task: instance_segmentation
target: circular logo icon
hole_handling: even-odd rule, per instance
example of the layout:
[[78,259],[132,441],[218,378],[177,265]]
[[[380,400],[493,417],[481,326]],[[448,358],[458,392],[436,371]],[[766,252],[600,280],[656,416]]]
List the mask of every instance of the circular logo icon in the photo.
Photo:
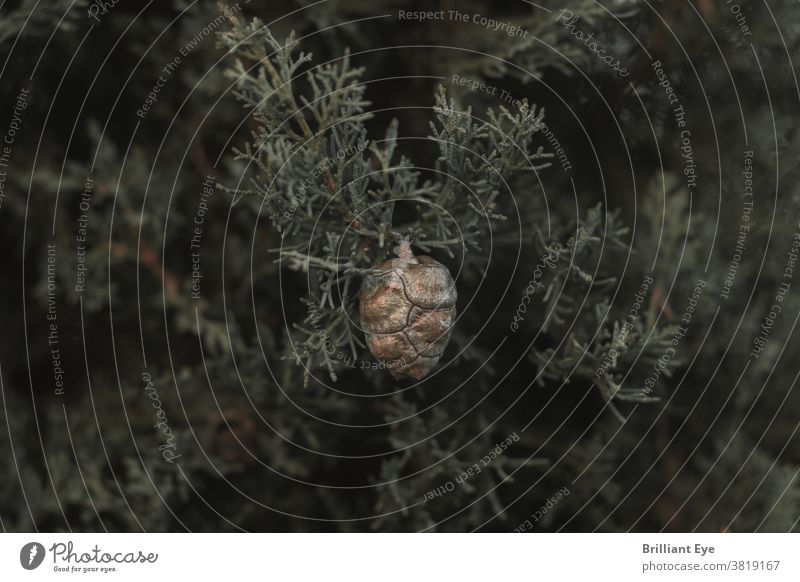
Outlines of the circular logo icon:
[[45,549],[43,545],[37,542],[30,542],[23,546],[20,552],[20,562],[23,568],[27,570],[32,570],[41,565],[45,557]]

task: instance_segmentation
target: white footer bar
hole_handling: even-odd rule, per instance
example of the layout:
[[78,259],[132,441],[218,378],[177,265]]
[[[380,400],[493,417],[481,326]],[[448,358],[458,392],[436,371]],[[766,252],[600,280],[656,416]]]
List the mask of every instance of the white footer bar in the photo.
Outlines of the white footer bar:
[[104,580],[115,581],[170,580],[169,576],[201,575],[203,581],[218,579],[222,582],[241,580],[356,582],[409,582],[432,580],[435,576],[459,582],[497,580],[649,580],[800,581],[800,535],[785,534],[346,534],[0,534],[0,580]]

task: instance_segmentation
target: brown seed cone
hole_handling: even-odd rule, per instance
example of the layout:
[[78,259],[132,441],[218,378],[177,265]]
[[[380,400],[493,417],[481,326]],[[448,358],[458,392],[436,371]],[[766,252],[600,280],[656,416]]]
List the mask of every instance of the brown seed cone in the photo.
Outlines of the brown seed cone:
[[361,323],[371,353],[386,366],[395,379],[410,378],[419,380],[426,376],[438,362],[449,342],[456,313],[455,305],[457,296],[455,285],[447,267],[427,256],[415,257],[408,242],[404,241],[394,250],[398,258],[388,260],[376,266],[373,273],[365,277],[360,296]]

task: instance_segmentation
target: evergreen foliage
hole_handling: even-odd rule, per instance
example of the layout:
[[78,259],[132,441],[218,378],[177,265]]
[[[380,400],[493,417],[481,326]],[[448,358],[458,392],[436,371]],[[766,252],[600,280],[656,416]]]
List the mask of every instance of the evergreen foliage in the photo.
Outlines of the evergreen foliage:
[[[571,8],[549,0],[530,3],[368,1],[164,2],[136,8],[120,3],[92,20],[88,3],[20,1],[0,4],[0,140],[17,115],[19,125],[0,192],[0,233],[7,262],[0,294],[5,332],[0,340],[0,464],[0,525],[4,531],[513,531],[559,492],[567,493],[533,525],[534,531],[798,531],[797,334],[800,295],[791,266],[798,238],[800,143],[797,121],[800,34],[795,1],[739,2],[751,34],[746,34],[729,9],[711,2],[576,1]],[[458,285],[458,321],[440,366],[421,383],[395,382],[368,351],[359,325],[358,294],[364,276],[403,240],[447,265]],[[469,19],[419,22],[398,17],[398,11],[455,10]],[[630,73],[621,76],[576,31],[587,34]],[[63,374],[63,390],[54,385],[54,345]],[[58,343],[48,340],[55,321]]]

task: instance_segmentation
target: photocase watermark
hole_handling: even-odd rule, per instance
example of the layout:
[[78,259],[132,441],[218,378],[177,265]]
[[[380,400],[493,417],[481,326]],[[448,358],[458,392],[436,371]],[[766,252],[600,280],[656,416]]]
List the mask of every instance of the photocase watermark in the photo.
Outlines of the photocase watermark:
[[475,24],[492,32],[501,32],[512,38],[528,39],[529,35],[528,31],[513,23],[487,17],[479,13],[466,13],[455,10],[417,11],[398,10],[398,20],[405,21],[423,22],[428,21],[449,21]]
[[421,503],[425,503],[438,497],[442,497],[446,494],[455,490],[457,484],[460,485],[479,474],[500,456],[513,443],[519,441],[520,437],[514,432],[504,440],[497,443],[493,449],[479,461],[462,471],[459,475],[436,488],[425,493]]
[[84,190],[81,193],[79,205],[80,214],[77,221],[78,225],[76,236],[76,261],[75,282],[74,291],[79,294],[83,293],[85,289],[86,274],[88,270],[86,258],[86,249],[90,203],[94,187],[94,180],[88,175],[85,182]]
[[368,147],[369,141],[365,140],[353,145],[338,150],[332,155],[325,158],[310,171],[305,179],[299,187],[298,192],[293,195],[289,207],[283,212],[283,218],[290,221],[296,213],[300,205],[304,204],[307,199],[307,193],[320,177],[333,168],[335,163],[350,159],[362,154]]
[[751,149],[744,152],[744,168],[742,173],[744,178],[744,200],[740,216],[740,220],[736,244],[723,282],[723,286],[720,294],[720,298],[727,300],[734,282],[742,257],[750,228],[751,215],[754,209],[754,202],[752,165],[754,153]]
[[524,321],[524,317],[527,311],[527,306],[531,303],[531,299],[538,289],[543,289],[544,285],[541,281],[544,275],[546,269],[555,269],[560,255],[559,250],[546,247],[547,254],[541,257],[527,286],[525,292],[515,313],[514,318],[510,325],[511,332],[516,332],[519,328],[519,324]]
[[668,100],[669,104],[673,106],[672,114],[677,128],[680,130],[680,146],[681,156],[684,162],[683,173],[686,179],[687,188],[691,190],[697,187],[697,178],[696,165],[694,160],[692,143],[691,138],[691,131],[687,128],[686,113],[680,101],[660,60],[656,60],[652,62],[651,67],[655,73],[658,80],[658,85],[662,87]]
[[460,12],[456,10],[448,10],[449,19],[454,21],[465,22],[476,24],[492,32],[502,32],[509,37],[513,37],[527,39],[529,35],[527,30],[523,29],[519,26],[507,21],[496,20],[485,16],[479,13],[468,14]]
[[88,9],[87,10],[88,17],[93,19],[100,24],[101,21],[99,16],[104,16],[110,12],[121,0],[93,0]]
[[[407,364],[406,360],[402,358],[388,362],[381,361],[359,360],[337,349],[327,332],[320,323],[322,315],[319,309],[311,297],[305,300],[310,321],[315,330],[315,334],[319,342],[319,349],[323,350],[331,359],[339,362],[348,368],[356,369],[357,368],[363,371],[374,370],[391,370],[395,368],[401,368]],[[297,366],[302,365],[302,360],[299,354],[295,350],[294,359]]]
[[200,299],[201,281],[203,276],[201,272],[200,263],[200,251],[205,219],[208,209],[208,202],[213,194],[216,181],[214,176],[209,175],[204,179],[199,203],[193,221],[194,226],[190,244],[192,271],[191,277],[192,281],[191,294],[191,299]]
[[22,126],[24,112],[27,108],[30,94],[30,89],[22,88],[18,94],[16,101],[12,110],[12,116],[7,129],[0,146],[0,213],[2,210],[6,195],[5,188],[6,188],[7,174],[11,161],[12,150],[16,137]]
[[156,82],[152,87],[141,107],[137,111],[137,115],[140,119],[144,120],[152,107],[157,103],[161,91],[166,85],[170,77],[171,78],[182,62],[181,56],[175,56],[173,60],[163,67],[159,76]]
[[615,367],[619,356],[619,350],[625,345],[628,336],[633,329],[633,323],[638,317],[648,291],[654,280],[649,273],[643,279],[639,289],[635,295],[633,304],[620,331],[608,352],[604,357],[597,369],[595,371],[595,375],[599,377],[603,376],[609,368]]
[[687,334],[697,306],[707,285],[706,281],[702,279],[698,279],[688,300],[687,306],[683,313],[680,322],[681,324],[674,333],[669,346],[662,353],[653,365],[651,372],[645,380],[641,393],[644,396],[650,395],[653,391],[655,386],[661,377],[665,372],[669,363],[674,359],[677,354],[677,349],[682,340]]
[[232,6],[225,6],[221,14],[211,21],[205,26],[185,45],[179,51],[183,57],[186,57],[206,38],[216,31],[226,21],[230,19],[242,10],[242,6],[249,4],[250,0],[236,1]]
[[[396,368],[402,368],[407,364],[406,360],[403,358],[389,362],[380,361],[358,360],[347,355],[340,351],[336,352],[336,359],[342,363],[345,367],[354,369],[357,368],[363,371],[372,370],[390,370]],[[330,356],[332,354],[328,352]]]
[[574,14],[568,9],[561,9],[556,18],[556,22],[560,21],[563,27],[568,31],[570,35],[580,41],[605,64],[622,77],[627,77],[630,73],[626,67],[622,67],[620,59],[608,53],[607,49],[595,39],[595,32],[587,33],[577,28],[577,25],[580,21],[580,16]]
[[62,356],[59,338],[58,315],[56,297],[56,272],[57,256],[55,243],[48,243],[47,248],[46,285],[46,302],[47,310],[46,317],[48,324],[48,333],[47,338],[54,383],[54,393],[59,396],[64,396],[64,370],[62,366]]
[[520,533],[532,530],[535,523],[539,521],[564,498],[570,494],[569,488],[565,486],[547,500],[544,505],[513,530],[512,533]]
[[157,421],[154,427],[164,439],[164,443],[158,447],[164,461],[172,464],[174,460],[180,457],[180,454],[175,454],[177,449],[176,440],[171,428],[168,423],[166,414],[164,410],[154,383],[150,373],[146,371],[142,373],[142,380],[145,385],[144,389],[146,393],[151,400],[156,413]]
[[452,84],[458,86],[467,88],[472,91],[478,91],[497,98],[504,103],[519,109],[523,102],[515,98],[510,92],[495,85],[490,84],[484,81],[462,76],[454,73],[451,78]]
[[[453,74],[450,80],[453,85],[466,88],[473,92],[477,91],[499,99],[503,104],[511,106],[513,108],[520,109],[522,101],[514,97],[512,93],[506,90],[482,80],[462,76],[458,74]],[[553,132],[545,122],[542,120],[539,122],[541,126],[541,133],[548,141],[552,149],[552,154],[558,158],[564,172],[571,172],[572,166],[566,152]]]
[[741,32],[745,36],[751,36],[752,34],[746,17],[739,3],[734,0],[726,0],[725,4],[739,27]]
[[241,10],[243,4],[247,4],[250,0],[242,2],[237,2],[232,6],[226,7],[221,14],[205,26],[187,43],[179,49],[179,55],[175,55],[173,59],[163,67],[155,83],[152,87],[141,107],[137,110],[136,114],[140,119],[144,120],[153,106],[157,103],[161,91],[183,62],[183,58],[188,57],[201,43],[205,39],[222,26],[225,21],[230,19]]
[[784,280],[779,283],[773,297],[773,302],[767,314],[762,321],[761,327],[757,335],[753,340],[750,357],[754,359],[758,359],[765,348],[774,325],[783,308],[783,302],[790,289],[794,271],[797,263],[800,252],[800,229],[793,234],[793,236],[787,254],[787,259],[783,275]]
[[549,126],[543,121],[541,123],[542,127],[541,132],[551,145],[552,152],[558,159],[564,172],[569,172],[573,169],[571,163],[564,149]]

